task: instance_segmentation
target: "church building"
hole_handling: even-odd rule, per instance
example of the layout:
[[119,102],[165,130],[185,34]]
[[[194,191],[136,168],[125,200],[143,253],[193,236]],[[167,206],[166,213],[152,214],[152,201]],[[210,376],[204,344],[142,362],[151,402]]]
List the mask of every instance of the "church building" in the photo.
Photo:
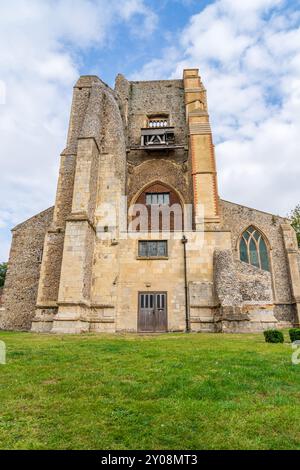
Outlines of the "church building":
[[295,233],[288,219],[219,199],[214,145],[207,106],[206,92],[197,69],[185,69],[181,80],[131,81],[118,74],[114,90],[95,76],[82,76],[75,85],[66,147],[61,156],[55,205],[14,228],[7,275],[3,296],[3,308],[0,312],[0,328],[6,330],[30,330],[36,332],[71,333],[99,332],[249,332],[300,325],[300,257]]

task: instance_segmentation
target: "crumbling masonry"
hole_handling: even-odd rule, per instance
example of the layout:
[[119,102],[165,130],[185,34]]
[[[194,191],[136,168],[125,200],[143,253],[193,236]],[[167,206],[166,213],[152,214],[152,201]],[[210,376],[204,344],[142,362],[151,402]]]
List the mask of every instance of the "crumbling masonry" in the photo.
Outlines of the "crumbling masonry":
[[[291,326],[300,324],[300,292],[299,255],[295,233],[286,219],[219,199],[214,149],[207,106],[206,93],[197,69],[184,70],[182,80],[130,82],[118,74],[114,91],[94,75],[81,77],[75,86],[66,148],[62,153],[55,205],[14,228],[7,276],[3,297],[4,307],[0,311],[0,329],[62,333],[136,331],[184,331],[187,326],[193,331],[230,332],[259,331],[266,328]],[[150,222],[142,229],[140,224],[134,234],[127,230],[134,218],[130,208],[133,203],[146,206],[147,215],[151,208],[176,204],[185,211],[189,207],[193,223],[177,231],[174,215],[168,232],[160,224],[157,231],[149,231]],[[124,230],[124,195],[128,199]],[[185,260],[182,239],[183,234],[187,239]]]

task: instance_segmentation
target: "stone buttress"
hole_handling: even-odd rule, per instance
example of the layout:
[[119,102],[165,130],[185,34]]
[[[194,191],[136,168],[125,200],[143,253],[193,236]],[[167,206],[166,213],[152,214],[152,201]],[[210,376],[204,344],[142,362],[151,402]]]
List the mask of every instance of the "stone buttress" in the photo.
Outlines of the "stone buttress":
[[[205,89],[197,69],[185,69],[181,80],[129,81],[121,75],[117,76],[114,91],[96,76],[82,76],[75,85],[66,148],[61,155],[55,206],[18,225],[14,230],[7,277],[3,295],[4,305],[0,312],[0,328],[60,333],[158,331],[185,331],[187,311],[191,331],[226,332],[246,332],[300,325],[300,255],[294,230],[287,219],[219,199],[215,155]],[[131,205],[144,204],[147,216],[150,205],[158,206],[167,199],[168,210],[174,204],[182,208],[184,216],[191,214],[190,224],[177,229],[173,221],[169,231],[163,228],[149,232],[149,223],[133,234]],[[243,237],[251,231],[257,235],[257,244],[264,242],[265,266],[261,261],[258,248],[256,260]],[[184,234],[186,238],[187,305],[185,295],[185,263],[182,239]],[[164,246],[164,251],[152,255],[153,247]],[[248,251],[243,253],[243,242]],[[153,299],[161,304],[154,306]]]

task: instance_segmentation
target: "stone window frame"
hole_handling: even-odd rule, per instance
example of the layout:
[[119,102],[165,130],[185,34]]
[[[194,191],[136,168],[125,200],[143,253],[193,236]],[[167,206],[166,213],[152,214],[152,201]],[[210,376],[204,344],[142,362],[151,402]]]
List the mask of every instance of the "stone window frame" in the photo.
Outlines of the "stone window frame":
[[[147,206],[152,205],[170,205],[170,192],[146,192],[146,204]],[[154,202],[154,196],[156,196],[157,202]]]
[[[272,275],[272,270],[271,247],[268,239],[264,233],[254,224],[249,224],[243,229],[238,238],[237,248],[239,261],[249,265],[268,272]],[[261,238],[264,242],[266,247],[267,253],[267,259],[268,269],[262,268],[262,262],[259,244]],[[252,239],[255,244],[258,255],[258,262],[259,266],[257,266],[250,261],[251,256],[250,255],[250,250],[249,246]],[[243,239],[247,246],[248,261],[242,260],[241,257],[241,243]],[[247,241],[244,236],[245,233],[249,233],[249,229],[253,229]],[[254,236],[255,232],[259,234],[259,239],[257,240]]]
[[[139,260],[168,260],[169,258],[169,245],[168,240],[163,239],[161,240],[151,240],[139,239],[137,242],[137,254],[136,258]],[[166,245],[166,256],[161,255],[155,256],[144,256],[140,255],[140,243],[144,243],[142,242],[149,243],[157,243],[164,242]]]
[[[131,206],[136,204],[143,203],[147,208],[151,207],[146,205],[145,202],[139,201],[142,196],[147,194],[147,192],[151,192],[152,188],[158,185],[164,187],[165,192],[170,192],[170,203],[171,207],[174,203],[179,203],[181,207],[183,219],[182,224],[184,223],[185,200],[180,192],[170,183],[163,180],[158,179],[154,179],[146,184],[138,191],[136,193],[132,198],[128,206],[128,211]],[[150,229],[151,224],[151,220],[149,217],[148,221],[149,225],[148,226],[148,232],[153,233]],[[171,227],[170,233],[178,232],[176,229]],[[128,215],[128,224],[130,223],[131,219]],[[163,233],[160,229],[157,233]],[[172,193],[175,198],[173,201]],[[143,231],[138,231],[139,233],[143,233]],[[161,192],[160,188],[157,192]],[[181,230],[178,231],[181,232],[183,231]]]
[[[266,235],[264,231],[259,228],[256,224],[257,223],[248,223],[241,231],[236,240],[235,247],[235,252],[237,253],[238,259],[241,263],[240,258],[240,241],[243,234],[248,228],[252,226],[253,227],[262,235],[266,244],[268,252],[269,268],[269,272],[271,276],[272,289],[273,293],[274,305],[278,301],[278,297],[277,293],[276,284],[274,273],[273,256],[273,248],[270,241],[268,236]],[[253,266],[253,265],[246,263],[245,262],[246,265]]]
[[[170,114],[166,112],[159,112],[155,113],[147,114],[145,120],[145,125],[144,127],[148,129],[151,128],[155,129],[156,128],[166,128],[171,127],[171,123]],[[162,123],[162,125],[149,125],[152,123]]]

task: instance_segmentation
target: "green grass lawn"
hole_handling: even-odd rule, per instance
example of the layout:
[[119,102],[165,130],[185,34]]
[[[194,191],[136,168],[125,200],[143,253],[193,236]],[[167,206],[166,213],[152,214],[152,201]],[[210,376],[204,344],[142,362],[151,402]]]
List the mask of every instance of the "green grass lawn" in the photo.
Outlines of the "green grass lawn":
[[291,365],[291,344],[266,344],[262,334],[242,335],[204,334],[168,334],[156,336],[110,335],[58,336],[0,332],[0,339],[7,344],[7,365],[0,365],[0,449],[241,449],[300,449],[300,365]]

